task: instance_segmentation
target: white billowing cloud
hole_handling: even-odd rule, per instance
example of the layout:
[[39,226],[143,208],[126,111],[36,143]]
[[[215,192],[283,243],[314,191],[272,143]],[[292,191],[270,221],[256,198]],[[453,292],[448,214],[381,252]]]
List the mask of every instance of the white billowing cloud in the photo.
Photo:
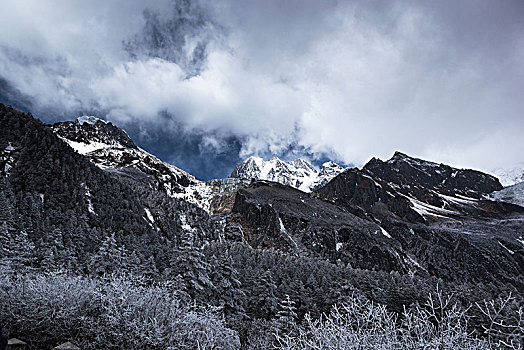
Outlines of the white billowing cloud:
[[127,1],[124,7],[120,2],[99,0],[84,2],[61,0],[50,2],[35,0],[29,1],[3,1],[0,16],[0,75],[23,93],[32,97],[40,104],[70,109],[81,108],[89,108],[93,103],[93,92],[90,87],[91,81],[112,71],[114,65],[127,56],[122,49],[122,40],[136,32],[136,28],[143,25],[142,13],[143,3],[136,1]]
[[300,95],[285,85],[273,82],[269,76],[260,76],[253,72],[232,68],[240,63],[231,55],[223,52],[212,52],[208,59],[208,68],[199,75],[185,79],[184,73],[177,64],[154,58],[143,61],[132,61],[123,63],[115,68],[112,74],[95,81],[92,86],[102,106],[110,108],[109,118],[119,119],[138,117],[156,119],[158,111],[165,110],[190,127],[216,129],[225,128],[239,135],[252,135],[269,132],[274,129],[281,129],[285,132],[293,129],[293,119],[300,115]]
[[[453,165],[488,170],[522,161],[524,125],[524,102],[517,93],[524,88],[524,72],[521,61],[524,38],[522,27],[503,28],[486,38],[460,35],[462,23],[440,15],[455,11],[451,3],[438,8],[425,7],[416,2],[357,3],[304,1],[230,1],[196,4],[216,26],[203,25],[201,36],[207,41],[207,57],[199,74],[188,76],[183,67],[166,58],[143,55],[130,56],[123,44],[140,33],[145,24],[143,10],[152,5],[141,1],[97,1],[81,4],[65,1],[53,6],[44,1],[23,2],[5,1],[0,19],[0,75],[23,93],[32,97],[41,104],[72,110],[96,108],[107,112],[107,118],[124,123],[139,120],[162,123],[159,112],[169,112],[189,130],[225,130],[243,140],[241,155],[279,153],[298,143],[314,154],[326,153],[347,163],[362,164],[374,155],[387,159],[395,150]],[[152,10],[169,19],[172,1],[156,2]],[[198,45],[197,34],[186,35],[185,53],[191,54]],[[500,46],[497,52],[489,51],[489,42],[507,37],[512,43]],[[220,140],[207,137],[205,147],[222,148]],[[482,24],[467,23],[469,34]],[[214,35],[219,28],[225,35]],[[466,43],[470,38],[475,46]]]

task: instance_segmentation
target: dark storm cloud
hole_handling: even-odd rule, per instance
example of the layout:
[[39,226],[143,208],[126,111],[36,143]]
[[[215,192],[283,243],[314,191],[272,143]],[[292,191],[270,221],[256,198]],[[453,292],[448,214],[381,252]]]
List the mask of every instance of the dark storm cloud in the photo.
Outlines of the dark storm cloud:
[[129,1],[57,2],[3,1],[0,17],[0,93],[4,101],[13,101],[35,112],[44,111],[46,116],[83,113],[96,113],[136,132],[143,145],[163,158],[208,177],[225,172],[228,164],[251,154],[292,156],[301,155],[311,159],[330,157],[343,162],[360,165],[372,156],[389,157],[396,150],[454,165],[488,170],[522,161],[520,149],[524,149],[524,100],[520,95],[524,88],[524,7],[521,1],[321,1],[156,1]]

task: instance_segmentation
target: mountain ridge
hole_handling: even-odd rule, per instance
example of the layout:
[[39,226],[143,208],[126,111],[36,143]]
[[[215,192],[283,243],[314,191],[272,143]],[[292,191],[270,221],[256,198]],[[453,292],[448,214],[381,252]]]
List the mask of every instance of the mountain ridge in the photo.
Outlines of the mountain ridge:
[[[214,307],[245,344],[249,343],[250,333],[281,314],[282,300],[292,300],[300,317],[310,312],[317,318],[354,295],[387,305],[388,309],[399,314],[409,307],[423,303],[436,286],[457,294],[471,304],[512,290],[520,299],[524,288],[524,207],[486,199],[490,191],[501,188],[500,182],[489,175],[416,159],[403,154],[396,154],[389,160],[373,159],[361,169],[353,168],[338,173],[323,186],[310,192],[268,180],[229,178],[183,185],[177,182],[183,192],[168,191],[164,184],[172,174],[168,165],[143,152],[122,132],[109,123],[87,117],[59,128],[61,135],[31,116],[0,105],[0,169],[0,269],[16,276],[19,271],[51,276],[55,270],[67,278],[97,279],[106,284],[117,276],[123,276],[145,293],[156,292],[160,286],[182,304]],[[207,209],[190,203],[187,196],[190,191]],[[71,142],[81,143],[81,151],[92,145],[83,155],[71,147]],[[293,161],[293,169],[311,169],[302,161]],[[13,316],[7,322],[16,325],[21,319]],[[34,323],[28,320],[23,329],[34,329]],[[272,163],[284,165],[276,156]],[[20,293],[3,293],[10,298]],[[135,156],[130,161],[121,154]]]
[[[385,191],[380,200],[384,202],[388,201],[391,193],[399,191],[397,187],[402,187],[401,195],[395,201],[396,212],[402,212],[413,220],[423,220],[428,216],[454,216],[461,215],[462,206],[475,204],[478,208],[479,201],[490,192],[499,191],[503,188],[495,177],[474,170],[453,168],[449,166],[413,157],[399,151],[395,152],[392,157],[384,162],[377,158],[373,158],[360,169],[344,168],[331,161],[325,162],[320,170],[315,169],[310,163],[302,159],[282,161],[275,155],[269,161],[253,156],[236,165],[230,176],[231,181],[220,179],[204,182],[200,181],[190,174],[168,163],[164,162],[139,147],[132,141],[124,130],[104,120],[91,116],[83,116],[74,121],[57,123],[49,127],[63,140],[79,153],[89,158],[94,164],[107,171],[114,171],[130,176],[145,176],[153,179],[154,186],[171,196],[189,201],[209,212],[231,210],[234,193],[238,188],[246,187],[251,180],[264,180],[273,181],[296,188],[306,192],[317,192],[342,173],[351,170],[352,174],[362,174],[380,182],[389,189]],[[422,187],[412,187],[408,184],[423,181]],[[484,183],[482,191],[474,190],[480,183]],[[508,198],[503,196],[493,196],[494,199]],[[318,192],[328,196],[327,190]],[[469,179],[467,186],[463,179]]]
[[299,189],[306,192],[309,192],[319,188],[345,169],[341,166],[331,161],[324,162],[320,170],[315,169],[314,166],[305,160],[299,158],[291,161],[282,161],[275,154],[270,160],[266,161],[262,157],[250,156],[242,162],[236,165],[229,177],[232,178],[263,180],[273,181]]
[[96,165],[104,170],[111,169],[124,172],[134,170],[153,176],[158,182],[159,186],[164,187],[168,194],[184,192],[185,187],[199,182],[194,176],[168,163],[162,161],[153,155],[138,147],[129,137],[125,131],[109,122],[93,117],[80,117],[73,122],[61,122],[50,126],[54,133],[63,140],[77,152],[87,157]]

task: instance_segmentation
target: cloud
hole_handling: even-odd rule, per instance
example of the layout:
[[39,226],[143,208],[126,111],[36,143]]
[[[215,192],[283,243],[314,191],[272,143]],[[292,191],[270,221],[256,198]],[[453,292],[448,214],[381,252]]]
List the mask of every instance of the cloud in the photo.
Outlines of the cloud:
[[[251,154],[303,155],[311,159],[330,157],[343,162],[361,165],[373,156],[387,158],[396,150],[459,166],[488,170],[522,161],[524,122],[524,102],[518,94],[524,87],[522,59],[524,43],[523,6],[517,1],[498,6],[481,1],[455,3],[450,1],[423,3],[412,1],[343,2],[333,1],[232,1],[211,2],[161,1],[151,4],[141,1],[95,1],[81,5],[63,0],[60,6],[43,1],[23,2],[6,1],[0,17],[0,77],[10,85],[9,96],[16,90],[31,100],[31,109],[52,109],[76,113],[93,110],[122,125],[141,129],[141,135],[166,135],[152,129],[159,128],[191,140],[188,144],[203,154],[228,154],[223,164]],[[172,140],[170,160],[189,164]],[[160,141],[144,137],[151,145]]]

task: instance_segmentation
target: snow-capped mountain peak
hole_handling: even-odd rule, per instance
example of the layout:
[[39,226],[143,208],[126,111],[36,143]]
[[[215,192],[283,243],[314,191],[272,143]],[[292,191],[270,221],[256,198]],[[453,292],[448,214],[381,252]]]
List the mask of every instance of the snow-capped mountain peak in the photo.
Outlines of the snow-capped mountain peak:
[[230,178],[265,180],[276,182],[293,187],[297,188],[305,192],[309,192],[323,185],[345,169],[334,162],[326,162],[320,171],[316,169],[308,161],[301,159],[297,159],[290,161],[283,161],[275,155],[267,162],[263,158],[252,156],[237,165],[230,176]]
[[[315,168],[308,162],[304,160],[299,158],[290,162],[290,164],[294,165],[296,168],[300,168],[303,169],[307,171],[315,171]],[[334,162],[333,164],[335,164]]]
[[82,125],[85,123],[92,125],[94,125],[98,122],[101,122],[105,124],[109,123],[109,122],[99,118],[92,116],[80,116],[82,117],[78,117],[75,122],[81,125]]
[[319,173],[319,175],[324,175],[337,174],[343,171],[345,169],[344,168],[336,163],[332,162],[333,161],[329,161],[324,163],[323,163],[322,167]]
[[506,187],[514,185],[519,183],[524,182],[524,163],[517,163],[514,167],[505,169],[501,168],[494,169],[491,173],[493,173],[500,181],[502,185]]
[[184,193],[188,185],[200,183],[194,176],[172,165],[161,160],[137,146],[129,137],[126,132],[111,123],[92,116],[83,116],[78,118],[73,122],[63,122],[52,125],[53,132],[76,151],[87,157],[96,165],[105,170],[130,174],[140,174],[151,178],[158,182],[159,187],[163,188],[169,194]]

